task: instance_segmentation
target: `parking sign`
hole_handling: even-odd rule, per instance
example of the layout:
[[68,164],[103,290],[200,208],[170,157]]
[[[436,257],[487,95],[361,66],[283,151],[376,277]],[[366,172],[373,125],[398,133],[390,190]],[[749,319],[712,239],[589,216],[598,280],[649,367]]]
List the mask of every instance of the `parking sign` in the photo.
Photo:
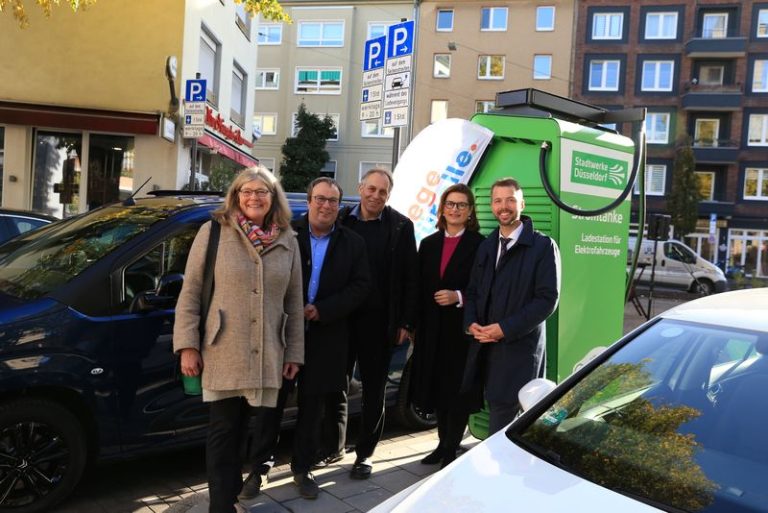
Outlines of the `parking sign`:
[[390,59],[401,56],[407,55],[411,55],[413,51],[414,29],[414,21],[410,20],[389,27],[388,31],[388,35],[386,39],[387,45],[387,52],[386,57]]
[[189,102],[206,102],[207,81],[204,79],[191,79],[186,81],[185,94],[185,100]]
[[384,66],[386,46],[386,36],[382,36],[380,37],[366,40],[365,45],[363,68],[364,71],[368,71],[381,68]]

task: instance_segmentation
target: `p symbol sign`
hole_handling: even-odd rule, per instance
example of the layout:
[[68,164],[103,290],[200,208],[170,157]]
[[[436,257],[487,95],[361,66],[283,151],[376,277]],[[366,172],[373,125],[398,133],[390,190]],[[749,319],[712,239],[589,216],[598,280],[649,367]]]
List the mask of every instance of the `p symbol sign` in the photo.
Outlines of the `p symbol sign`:
[[206,101],[206,96],[207,84],[205,79],[198,79],[194,80],[186,80],[185,96],[185,100],[189,102],[202,102]]
[[365,51],[363,67],[363,71],[368,71],[384,67],[386,40],[386,36],[381,36],[381,37],[370,39],[365,42]]
[[412,54],[413,50],[414,28],[414,21],[410,20],[399,24],[390,26],[388,30],[387,47],[387,58],[393,58]]

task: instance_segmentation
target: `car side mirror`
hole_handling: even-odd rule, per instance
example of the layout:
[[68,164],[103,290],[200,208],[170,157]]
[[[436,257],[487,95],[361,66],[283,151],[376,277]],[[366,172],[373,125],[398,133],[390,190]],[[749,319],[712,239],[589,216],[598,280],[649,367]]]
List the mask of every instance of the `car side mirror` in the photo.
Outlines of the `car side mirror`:
[[184,275],[180,273],[175,273],[161,276],[157,289],[153,291],[142,292],[136,295],[131,303],[129,311],[132,313],[137,313],[163,309],[169,309],[174,307],[180,294],[184,279]]
[[161,277],[156,292],[156,296],[169,296],[178,299],[181,291],[184,279],[184,275],[180,273],[171,273]]
[[555,389],[556,385],[553,381],[542,378],[537,378],[530,381],[519,390],[518,395],[518,400],[523,411],[527,411],[548,394]]

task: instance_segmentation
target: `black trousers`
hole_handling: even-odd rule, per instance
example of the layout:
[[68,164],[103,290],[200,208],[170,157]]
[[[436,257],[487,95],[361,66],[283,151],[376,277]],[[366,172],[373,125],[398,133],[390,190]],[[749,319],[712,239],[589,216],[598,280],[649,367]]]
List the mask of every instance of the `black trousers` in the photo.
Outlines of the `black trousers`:
[[209,486],[210,504],[209,513],[234,513],[238,495],[242,488],[241,460],[242,454],[242,444],[246,435],[250,414],[252,409],[244,398],[236,397],[210,403],[209,423],[206,450],[206,469]]
[[313,464],[325,455],[327,449],[323,447],[322,434],[323,421],[327,414],[332,414],[337,405],[338,393],[314,393],[311,387],[303,387],[299,382],[298,393],[298,415],[296,427],[294,433],[294,442],[291,469],[294,474],[303,474],[309,472]]
[[278,397],[276,408],[261,407],[253,408],[253,415],[256,427],[250,438],[247,459],[251,473],[266,475],[274,464],[275,455],[279,441],[284,410],[288,397],[295,387],[295,381],[289,381],[284,379]]
[[359,433],[355,448],[358,460],[372,456],[383,432],[385,416],[385,397],[387,380],[391,356],[387,334],[386,316],[379,312],[369,312],[357,316],[352,323],[352,343],[353,353],[359,369],[362,387],[362,409]]
[[512,404],[504,403],[489,402],[489,436],[504,428],[508,424],[514,420],[519,410],[519,404],[517,403]]
[[451,453],[455,454],[458,449],[464,433],[469,417],[469,413],[466,407],[460,406],[446,408],[438,408],[436,411],[439,442],[439,447],[447,454]]

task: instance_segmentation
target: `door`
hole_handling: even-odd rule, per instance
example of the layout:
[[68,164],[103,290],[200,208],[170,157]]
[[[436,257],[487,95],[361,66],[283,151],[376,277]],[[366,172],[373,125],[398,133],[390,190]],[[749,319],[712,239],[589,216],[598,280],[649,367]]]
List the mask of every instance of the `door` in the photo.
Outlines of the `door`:
[[78,214],[79,202],[79,189],[81,170],[82,144],[82,134],[71,133],[38,131],[35,138],[33,179],[32,190],[32,210],[62,218]]
[[719,119],[706,119],[702,118],[695,121],[695,135],[694,146],[701,147],[718,147],[719,131]]
[[134,143],[133,137],[96,134],[90,134],[89,141],[87,188],[87,205],[89,210],[106,204],[117,202],[127,198],[133,191],[133,181]]
[[696,260],[696,256],[686,247],[674,241],[666,241],[663,248],[664,254],[660,264],[664,269],[663,273],[665,278],[665,284],[687,288],[693,280],[692,274]]

